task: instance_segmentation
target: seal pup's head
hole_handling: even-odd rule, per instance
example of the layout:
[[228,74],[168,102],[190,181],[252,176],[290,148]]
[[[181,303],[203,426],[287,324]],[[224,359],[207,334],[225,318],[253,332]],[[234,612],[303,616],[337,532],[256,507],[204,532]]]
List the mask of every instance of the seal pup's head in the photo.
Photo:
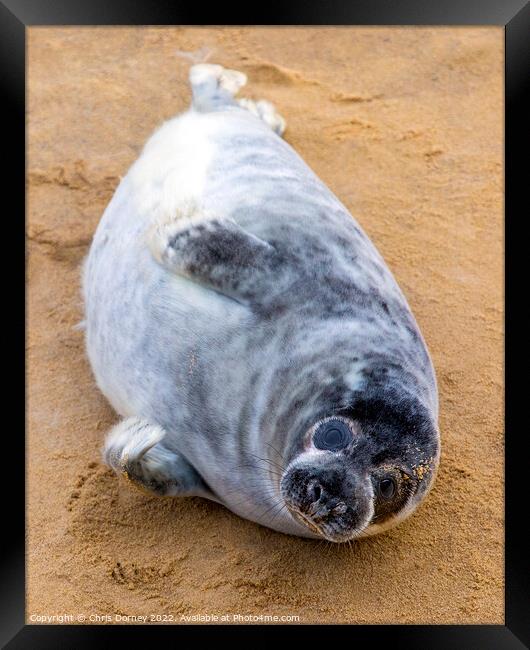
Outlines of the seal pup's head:
[[439,459],[439,432],[427,408],[416,397],[382,393],[379,386],[379,391],[373,394],[358,395],[351,407],[339,409],[316,421],[297,437],[289,453],[288,462],[280,482],[280,493],[291,515],[314,534],[333,542],[341,542],[381,532],[397,524],[413,512],[428,491],[433,481]]

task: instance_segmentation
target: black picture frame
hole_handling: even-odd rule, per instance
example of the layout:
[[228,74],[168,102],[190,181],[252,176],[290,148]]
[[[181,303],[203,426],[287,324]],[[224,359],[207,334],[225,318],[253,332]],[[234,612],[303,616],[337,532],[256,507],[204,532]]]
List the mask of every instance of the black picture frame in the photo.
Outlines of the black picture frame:
[[[505,625],[383,626],[315,626],[309,632],[348,634],[349,642],[391,643],[394,648],[514,649],[528,647],[530,640],[529,568],[524,513],[528,510],[526,480],[528,461],[525,457],[528,425],[518,412],[528,380],[518,381],[515,367],[523,361],[521,350],[527,350],[518,334],[528,333],[527,320],[516,316],[521,294],[515,284],[507,281],[521,276],[527,281],[520,263],[526,257],[518,247],[527,246],[525,237],[515,237],[519,206],[525,206],[523,176],[528,169],[524,116],[524,90],[528,89],[530,78],[530,5],[524,0],[450,0],[428,3],[423,0],[368,0],[350,3],[334,0],[320,3],[283,2],[280,8],[269,4],[234,11],[225,6],[212,7],[207,16],[209,25],[260,25],[264,24],[309,25],[496,25],[505,27],[505,278],[505,369],[506,427],[505,494]],[[0,66],[6,147],[3,154],[9,163],[4,174],[5,185],[11,197],[11,222],[18,223],[25,209],[25,27],[41,25],[199,25],[206,18],[201,8],[163,2],[80,0],[0,0]],[[14,506],[5,550],[1,558],[1,583],[0,639],[3,647],[13,649],[106,647],[117,640],[139,642],[145,633],[151,641],[161,638],[187,648],[205,633],[214,636],[217,643],[236,631],[243,639],[257,632],[257,626],[142,626],[24,625],[25,593],[24,440],[21,432],[4,436],[4,454],[14,462],[4,463],[4,497]],[[305,626],[260,626],[259,635],[264,641],[280,634],[299,635]],[[20,340],[22,328],[12,311],[12,341]],[[14,387],[22,376],[14,370],[12,374]]]

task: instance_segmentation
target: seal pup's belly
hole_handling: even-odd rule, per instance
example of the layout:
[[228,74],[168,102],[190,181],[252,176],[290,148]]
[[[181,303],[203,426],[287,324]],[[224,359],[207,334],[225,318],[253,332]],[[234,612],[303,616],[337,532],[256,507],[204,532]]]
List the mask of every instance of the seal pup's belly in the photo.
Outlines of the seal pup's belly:
[[[100,389],[125,420],[108,436],[105,457],[109,464],[152,492],[176,495],[196,494],[220,501],[240,515],[290,534],[331,537],[316,519],[299,520],[290,500],[282,496],[280,485],[298,453],[322,454],[307,439],[310,423],[362,403],[367,394],[385,410],[412,398],[410,409],[432,424],[438,415],[436,387],[430,359],[404,296],[375,248],[345,208],[290,147],[270,129],[278,127],[278,116],[256,105],[253,115],[236,104],[223,84],[239,83],[237,76],[226,80],[216,66],[196,66],[193,109],[163,125],[153,136],[116,191],[98,227],[84,270],[88,354]],[[432,468],[437,464],[437,437],[429,448]],[[208,85],[214,77],[218,86],[212,90]]]

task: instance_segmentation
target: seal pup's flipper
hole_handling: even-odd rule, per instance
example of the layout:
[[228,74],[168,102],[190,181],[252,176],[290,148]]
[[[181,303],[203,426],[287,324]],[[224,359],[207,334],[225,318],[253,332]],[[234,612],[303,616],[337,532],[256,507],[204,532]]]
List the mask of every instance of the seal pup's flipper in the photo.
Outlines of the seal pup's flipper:
[[236,222],[230,219],[208,218],[195,217],[178,217],[155,225],[149,236],[149,243],[152,253],[156,260],[172,272],[204,285],[245,305],[260,301],[260,297],[273,286],[280,290],[284,283],[285,275],[280,272],[283,259],[272,245],[241,228]]
[[174,451],[170,450],[162,444],[166,433],[163,428],[136,417],[130,417],[115,425],[107,435],[103,452],[104,461],[113,469],[143,491],[160,496],[199,496],[217,501],[200,476],[184,457]]
[[286,128],[286,121],[276,110],[275,106],[270,102],[266,100],[260,100],[256,101],[246,98],[242,98],[238,100],[238,104],[256,116],[264,122],[276,133],[280,136],[282,136]]
[[242,86],[246,85],[247,79],[245,74],[234,70],[226,69],[219,65],[213,64],[202,63],[194,65],[190,68],[189,79],[192,91],[192,107],[196,110],[202,112],[207,112],[216,109],[224,104],[233,105],[237,103],[234,97]]
[[247,98],[235,99],[235,94],[247,83],[247,76],[243,73],[235,70],[227,69],[215,64],[200,63],[190,67],[189,79],[192,91],[192,107],[199,112],[209,112],[225,105],[239,106],[247,110],[265,123],[276,133],[281,136],[284,132],[286,127],[286,121],[276,110],[273,104],[265,100],[255,101]]

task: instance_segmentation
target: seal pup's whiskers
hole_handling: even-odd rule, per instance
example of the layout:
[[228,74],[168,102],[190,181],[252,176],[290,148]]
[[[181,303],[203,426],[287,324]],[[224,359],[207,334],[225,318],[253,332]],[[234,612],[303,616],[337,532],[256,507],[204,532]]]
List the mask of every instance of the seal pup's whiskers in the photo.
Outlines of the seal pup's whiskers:
[[263,458],[249,452],[248,453],[257,459],[262,461],[268,463],[274,467],[275,467],[281,471],[285,471],[285,467],[281,465],[276,462],[266,458]]

